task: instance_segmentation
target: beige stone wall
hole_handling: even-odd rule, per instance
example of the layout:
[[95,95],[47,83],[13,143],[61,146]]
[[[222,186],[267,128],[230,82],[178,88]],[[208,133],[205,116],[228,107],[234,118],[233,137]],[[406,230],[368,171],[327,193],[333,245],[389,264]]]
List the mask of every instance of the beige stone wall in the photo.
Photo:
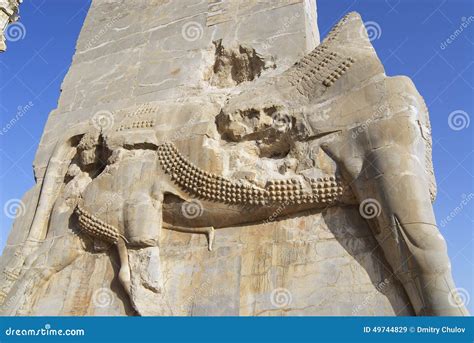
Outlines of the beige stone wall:
[[[234,155],[220,155],[214,144],[219,138],[213,122],[227,95],[238,92],[239,85],[266,75],[279,74],[319,43],[314,2],[309,0],[249,1],[189,1],[140,0],[132,2],[113,0],[94,0],[80,35],[72,65],[63,83],[58,108],[51,113],[34,162],[35,174],[41,180],[53,147],[66,129],[70,131],[86,123],[99,111],[107,111],[119,117],[122,110],[151,102],[158,107],[160,123],[167,132],[174,129],[180,141],[193,143],[187,152],[191,159],[218,172],[230,173],[240,160]],[[217,231],[214,251],[208,252],[205,236],[163,231],[161,249],[167,303],[175,315],[410,315],[411,308],[399,283],[393,279],[384,259],[366,223],[360,216],[356,207],[349,206],[308,213],[266,224],[221,229]],[[117,278],[118,258],[114,250],[100,253],[87,253],[52,278],[36,295],[35,302],[20,310],[17,314],[56,315],[113,315],[134,314]],[[31,218],[25,216],[15,224],[0,264],[4,271],[18,246],[24,240]],[[194,104],[196,121],[186,126],[193,112],[172,109],[170,102],[180,104]],[[38,186],[25,196],[29,214],[33,212],[38,193]]]
[[53,145],[58,138],[58,132],[79,123],[87,121],[99,110],[113,111],[153,101],[170,99],[181,101],[195,97],[205,98],[222,95],[225,90],[213,87],[209,81],[216,58],[215,42],[222,40],[222,45],[226,48],[250,47],[260,54],[267,65],[261,75],[283,71],[319,43],[319,34],[315,25],[316,13],[314,2],[309,0],[247,1],[206,1],[184,0],[177,1],[143,0],[133,1],[133,7],[126,1],[98,0],[93,2],[81,31],[72,65],[63,82],[57,109],[50,114],[34,164],[36,175],[41,178]]
[[[307,213],[301,218],[291,218],[276,225],[272,224],[230,228],[218,230],[213,253],[208,251],[205,236],[165,231],[161,242],[165,276],[165,290],[169,305],[175,315],[268,315],[272,316],[329,315],[411,315],[411,309],[398,282],[390,277],[390,272],[379,249],[356,209],[332,209],[322,213]],[[131,313],[130,305],[113,273],[118,271],[118,266],[105,254],[91,254],[81,258],[52,279],[40,293],[38,302],[31,309],[33,314],[64,315],[117,315]]]

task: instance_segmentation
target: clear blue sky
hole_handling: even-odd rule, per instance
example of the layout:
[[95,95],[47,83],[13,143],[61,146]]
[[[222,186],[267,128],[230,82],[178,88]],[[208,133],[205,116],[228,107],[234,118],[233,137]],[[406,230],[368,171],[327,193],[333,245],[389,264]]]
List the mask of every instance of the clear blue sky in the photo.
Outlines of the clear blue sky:
[[[474,74],[474,1],[469,0],[318,0],[318,24],[322,38],[326,35],[332,26],[348,11],[358,11],[373,30],[373,43],[389,75],[407,75],[413,79],[429,108],[433,132],[434,167],[438,183],[438,196],[434,206],[438,223],[446,223],[439,228],[447,241],[456,283],[474,298],[473,229],[474,208],[473,169],[474,164],[473,147],[473,123],[467,126],[467,122],[474,114],[473,98]],[[21,22],[25,28],[25,36],[20,40],[8,43],[8,52],[0,55],[0,206],[0,250],[5,244],[12,222],[3,209],[10,200],[20,198],[33,184],[32,162],[49,112],[56,107],[62,81],[70,65],[77,38],[89,6],[89,0],[30,0],[21,5]],[[15,117],[19,118],[11,128],[6,125]],[[467,307],[474,313],[473,298]],[[451,35],[456,37],[447,43]]]

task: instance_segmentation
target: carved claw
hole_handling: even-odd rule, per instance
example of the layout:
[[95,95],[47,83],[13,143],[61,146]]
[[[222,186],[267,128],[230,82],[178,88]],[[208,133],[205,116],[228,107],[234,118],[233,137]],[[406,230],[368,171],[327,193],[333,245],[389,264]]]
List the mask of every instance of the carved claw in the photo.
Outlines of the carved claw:
[[163,228],[170,230],[181,232],[191,233],[206,234],[208,242],[208,250],[212,252],[215,234],[215,230],[213,226],[205,227],[192,228],[188,227],[184,227],[163,223]]
[[213,244],[215,236],[215,230],[213,226],[212,226],[208,228],[207,236],[208,240],[208,250],[211,251],[213,250]]

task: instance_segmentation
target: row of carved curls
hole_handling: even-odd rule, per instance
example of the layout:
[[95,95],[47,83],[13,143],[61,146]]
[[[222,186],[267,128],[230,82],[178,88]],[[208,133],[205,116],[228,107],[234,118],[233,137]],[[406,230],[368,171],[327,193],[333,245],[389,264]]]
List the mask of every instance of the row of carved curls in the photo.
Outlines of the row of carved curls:
[[117,229],[113,226],[106,223],[88,212],[79,205],[74,209],[78,217],[80,227],[85,233],[109,242],[115,244],[117,243],[120,236],[121,236]]
[[158,151],[158,158],[166,174],[170,175],[171,180],[186,192],[202,199],[230,204],[266,205],[277,204],[296,204],[315,203],[328,204],[339,200],[343,193],[342,183],[332,176],[318,179],[311,179],[311,192],[303,191],[301,182],[297,179],[271,180],[267,182],[264,189],[254,186],[245,185],[241,182],[234,182],[220,176],[202,170],[188,161],[172,143],[166,143],[159,146]]

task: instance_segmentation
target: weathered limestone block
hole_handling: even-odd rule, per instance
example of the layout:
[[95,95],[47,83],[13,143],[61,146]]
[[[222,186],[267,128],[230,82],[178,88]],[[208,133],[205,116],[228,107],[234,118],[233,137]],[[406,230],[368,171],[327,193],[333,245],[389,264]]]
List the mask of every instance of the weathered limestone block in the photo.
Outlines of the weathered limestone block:
[[[369,231],[361,232],[353,226],[363,223],[356,209],[344,211],[338,209],[286,220],[276,228],[272,223],[248,227],[229,228],[217,231],[215,249],[209,257],[206,251],[206,242],[204,237],[189,237],[184,234],[167,231],[162,246],[166,246],[164,269],[167,281],[169,304],[181,304],[174,310],[182,315],[344,315],[407,315],[411,313],[406,299],[399,296],[403,293],[397,280],[389,280],[383,290],[379,286],[391,273],[383,261],[383,257]],[[204,259],[205,263],[189,266],[188,259]],[[188,250],[189,246],[198,246],[200,242],[201,249]]]
[[[95,0],[83,25],[73,63],[63,83],[58,108],[51,113],[33,165],[38,184],[25,198],[28,213],[16,221],[0,263],[1,314],[15,315],[361,315],[464,314],[466,309],[450,303],[453,285],[442,240],[437,235],[430,202],[435,196],[428,114],[421,97],[410,82],[402,78],[387,78],[356,13],[343,18],[320,45],[315,23],[316,13],[312,0],[249,1],[136,1],[133,6],[118,0]],[[410,175],[417,176],[416,194],[407,195],[414,179]],[[401,185],[400,192],[389,188],[394,184]]]

